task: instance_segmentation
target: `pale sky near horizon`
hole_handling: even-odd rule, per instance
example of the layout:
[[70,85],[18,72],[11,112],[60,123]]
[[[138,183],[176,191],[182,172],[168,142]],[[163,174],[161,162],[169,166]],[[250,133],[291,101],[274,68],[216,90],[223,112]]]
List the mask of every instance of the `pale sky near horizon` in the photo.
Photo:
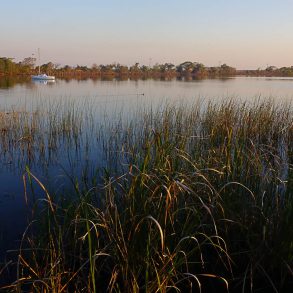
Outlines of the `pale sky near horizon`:
[[37,47],[41,49],[41,64],[50,61],[63,65],[68,64],[72,66],[78,65],[106,64],[114,62],[129,65],[139,62],[141,64],[148,64],[171,62],[177,65],[186,60],[200,62],[208,66],[216,66],[220,63],[226,63],[239,69],[248,68],[264,68],[268,65],[273,65],[279,67],[293,65],[293,0],[187,0],[183,1],[175,0],[149,0],[145,1],[133,0],[54,0],[47,1],[30,0],[0,0],[0,57],[12,57],[19,61],[36,53]]

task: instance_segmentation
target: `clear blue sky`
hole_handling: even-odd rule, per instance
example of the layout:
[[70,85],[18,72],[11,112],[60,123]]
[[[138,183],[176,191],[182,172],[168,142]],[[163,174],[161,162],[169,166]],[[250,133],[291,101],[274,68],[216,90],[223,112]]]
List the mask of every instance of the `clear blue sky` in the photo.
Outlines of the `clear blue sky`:
[[57,0],[44,1],[36,0],[2,0],[0,7],[0,56],[15,57],[17,61],[29,56],[36,52],[37,48],[41,48],[42,63],[49,62],[73,65],[87,65],[116,62],[129,65],[138,62],[142,64],[170,62],[177,64],[187,60],[201,62],[207,65],[217,65],[221,62],[241,68],[252,68],[265,67],[266,65],[285,66],[293,65],[293,0],[170,0]]

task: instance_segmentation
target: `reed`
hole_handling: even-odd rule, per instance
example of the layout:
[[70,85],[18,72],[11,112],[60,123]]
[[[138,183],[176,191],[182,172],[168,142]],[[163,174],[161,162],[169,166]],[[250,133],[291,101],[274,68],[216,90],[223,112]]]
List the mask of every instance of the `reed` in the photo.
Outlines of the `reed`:
[[[199,102],[190,107],[165,106],[157,110],[144,109],[137,112],[132,120],[120,119],[115,122],[96,126],[94,119],[85,119],[73,111],[60,116],[60,112],[51,111],[46,125],[49,129],[46,138],[36,135],[41,124],[37,114],[0,116],[10,136],[2,138],[4,146],[16,136],[13,131],[36,142],[46,141],[44,153],[56,145],[60,136],[73,140],[75,147],[101,148],[106,162],[103,172],[93,169],[92,176],[85,176],[82,185],[80,178],[72,178],[74,191],[51,194],[36,175],[28,169],[24,177],[26,196],[31,198],[34,188],[29,187],[37,184],[42,191],[43,197],[38,196],[33,209],[34,218],[23,237],[16,266],[18,274],[16,281],[7,286],[6,290],[22,292],[131,292],[284,292],[292,287],[293,272],[293,174],[292,170],[293,148],[293,114],[290,106],[277,104],[271,101],[257,101],[253,104],[237,103],[230,99],[220,103],[213,102],[207,103]],[[95,137],[95,144],[82,144],[83,134],[90,128],[89,134]],[[89,121],[85,130],[84,122]]]

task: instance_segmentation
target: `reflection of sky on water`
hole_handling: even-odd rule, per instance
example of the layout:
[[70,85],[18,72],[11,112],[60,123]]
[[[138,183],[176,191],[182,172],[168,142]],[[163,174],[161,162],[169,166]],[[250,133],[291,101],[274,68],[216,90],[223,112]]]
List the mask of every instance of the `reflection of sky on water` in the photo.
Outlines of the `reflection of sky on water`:
[[16,85],[8,89],[0,89],[0,105],[11,106],[36,104],[36,101],[40,98],[51,101],[63,99],[69,99],[73,101],[80,101],[89,100],[99,107],[104,107],[110,112],[119,106],[125,109],[134,109],[140,106],[157,105],[163,102],[174,103],[189,103],[199,97],[207,99],[220,99],[228,97],[250,100],[258,96],[267,97],[275,97],[279,99],[287,100],[293,97],[293,78],[287,78],[245,77],[235,77],[237,78],[221,79],[191,80],[187,82],[175,80],[168,81],[154,80],[129,80],[121,81],[115,80],[111,81],[91,80],[69,80],[69,81],[57,79],[55,83],[41,84],[43,83],[29,81],[25,83]]
[[[96,143],[95,134],[88,143],[92,145],[91,150],[85,150],[85,145],[81,144],[81,149],[76,149],[73,144],[58,144],[58,148],[49,155],[46,153],[42,159],[37,151],[34,158],[29,158],[26,153],[20,155],[15,152],[13,158],[4,156],[0,154],[0,247],[0,265],[4,256],[4,250],[9,249],[16,249],[19,245],[19,239],[21,239],[23,232],[28,223],[28,218],[31,213],[25,202],[24,184],[23,177],[28,165],[31,172],[44,184],[51,194],[65,194],[74,189],[71,180],[76,178],[80,178],[80,186],[82,186],[82,176],[92,177],[96,170],[102,170],[102,166],[106,164],[101,152],[102,146]],[[33,180],[33,185],[34,193],[31,192],[28,176],[26,176],[26,184],[28,195],[28,205],[32,207],[36,199],[40,197],[45,197],[45,194],[41,187]]]
[[[53,83],[46,81],[34,81],[28,80],[22,83],[11,83],[10,80],[0,83],[4,85],[0,90],[0,109],[7,111],[15,110],[19,111],[24,110],[31,111],[37,108],[41,108],[45,105],[45,109],[50,109],[50,105],[66,105],[66,102],[73,102],[78,109],[85,110],[84,104],[94,112],[95,123],[113,123],[121,118],[129,120],[135,114],[137,109],[157,108],[162,105],[167,104],[187,105],[194,102],[199,98],[206,100],[220,101],[227,97],[242,100],[251,101],[260,96],[264,98],[273,97],[281,101],[290,101],[293,96],[293,78],[256,78],[236,77],[238,78],[182,81],[176,80],[169,81],[153,80],[122,81],[80,80],[57,80]],[[102,147],[97,141],[95,135],[88,134],[89,144],[93,146],[87,153],[84,148],[77,152],[72,148],[61,144],[55,155],[42,161],[38,160],[29,162],[32,171],[44,183],[51,182],[54,191],[61,190],[70,184],[70,177],[81,177],[83,170],[93,174],[97,165],[101,170],[106,161],[102,154]],[[25,167],[28,162],[19,160],[19,164],[11,164],[9,157],[1,161],[0,170],[0,263],[3,256],[3,247],[12,247],[16,237],[19,239],[27,223],[24,219],[26,208],[24,202],[24,191],[22,177]]]

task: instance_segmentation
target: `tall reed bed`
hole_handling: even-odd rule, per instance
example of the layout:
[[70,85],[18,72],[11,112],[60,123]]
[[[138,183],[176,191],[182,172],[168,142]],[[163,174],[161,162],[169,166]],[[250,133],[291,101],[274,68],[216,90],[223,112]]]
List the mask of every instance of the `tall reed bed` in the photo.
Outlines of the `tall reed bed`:
[[[275,104],[271,102],[239,103],[230,100],[219,103],[213,102],[179,107],[166,106],[156,110],[141,110],[136,113],[135,119],[91,128],[91,132],[102,145],[107,164],[102,174],[87,179],[85,185],[79,185],[75,179],[75,191],[67,194],[50,194],[39,178],[28,169],[24,178],[27,198],[32,192],[29,187],[38,184],[42,189],[44,197],[35,203],[33,220],[24,234],[16,264],[17,278],[15,282],[7,286],[6,290],[21,292],[232,292],[285,292],[293,287],[293,175],[292,171],[293,149],[293,115],[291,106]],[[74,139],[74,133],[84,132],[84,128],[72,126],[70,117],[64,122]],[[52,121],[52,128],[59,124]],[[9,128],[15,127],[12,121]]]
[[6,165],[10,164],[19,170],[23,170],[26,165],[43,165],[58,162],[61,153],[65,151],[74,150],[78,151],[82,150],[84,144],[87,136],[83,134],[86,129],[87,134],[91,131],[94,124],[92,120],[93,119],[91,105],[86,103],[79,104],[68,100],[64,102],[53,102],[40,100],[34,106],[20,109],[14,107],[6,109],[0,109],[0,160]]

